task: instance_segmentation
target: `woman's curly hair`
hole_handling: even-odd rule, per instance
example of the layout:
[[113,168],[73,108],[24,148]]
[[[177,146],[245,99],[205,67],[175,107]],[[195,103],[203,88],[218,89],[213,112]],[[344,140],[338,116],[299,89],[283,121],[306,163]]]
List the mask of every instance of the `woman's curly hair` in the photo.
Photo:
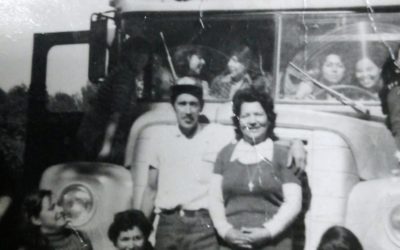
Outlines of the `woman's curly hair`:
[[263,91],[259,91],[252,87],[239,90],[236,92],[233,98],[233,112],[234,116],[232,118],[233,123],[235,127],[236,137],[239,141],[244,135],[240,129],[240,121],[239,119],[241,111],[241,107],[243,103],[248,102],[259,102],[266,113],[269,125],[267,129],[266,137],[274,140],[278,139],[274,132],[275,124],[277,115],[274,111],[274,103],[272,97],[267,93]]

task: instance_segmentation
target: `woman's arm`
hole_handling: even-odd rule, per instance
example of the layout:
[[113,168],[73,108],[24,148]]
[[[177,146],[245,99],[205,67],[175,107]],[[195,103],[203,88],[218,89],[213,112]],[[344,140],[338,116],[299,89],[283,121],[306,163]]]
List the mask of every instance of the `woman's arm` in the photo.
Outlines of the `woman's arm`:
[[225,214],[225,210],[222,191],[222,176],[218,174],[213,174],[211,178],[209,193],[209,211],[215,228],[220,236],[224,239],[230,244],[238,246],[244,248],[251,248],[248,237],[241,232],[241,231],[236,229],[228,222]]
[[224,238],[229,230],[234,227],[228,222],[225,214],[225,210],[222,191],[222,176],[218,174],[212,174],[210,183],[209,196],[209,212],[215,227],[219,235]]
[[310,97],[313,92],[313,85],[312,83],[307,81],[304,81],[299,83],[299,86],[295,95],[295,99],[305,99],[309,97]]
[[12,198],[10,196],[6,195],[2,196],[0,196],[0,223],[3,217],[6,213],[10,206],[12,202]]
[[295,220],[296,216],[300,213],[301,209],[302,201],[302,192],[301,187],[298,183],[285,183],[282,185],[283,195],[283,202],[274,216],[262,225],[270,232],[271,238],[276,236],[283,231]]

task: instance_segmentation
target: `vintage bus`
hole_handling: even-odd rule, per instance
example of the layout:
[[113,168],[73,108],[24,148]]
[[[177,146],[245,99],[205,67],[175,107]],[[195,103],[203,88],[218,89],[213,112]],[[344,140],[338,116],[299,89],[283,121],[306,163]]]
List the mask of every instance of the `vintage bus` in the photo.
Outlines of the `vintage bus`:
[[[302,139],[308,152],[306,170],[312,195],[310,206],[305,217],[305,236],[304,249],[311,250],[315,249],[324,231],[332,225],[344,225],[354,232],[367,250],[389,250],[400,249],[400,180],[398,176],[398,163],[394,156],[396,148],[393,138],[385,125],[378,94],[381,83],[380,72],[383,62],[389,57],[395,58],[400,40],[400,5],[394,0],[338,0],[334,1],[302,0],[281,1],[245,0],[216,1],[210,0],[177,1],[171,0],[116,0],[109,3],[116,9],[112,12],[92,14],[90,30],[39,34],[35,34],[30,96],[27,145],[25,162],[29,162],[30,169],[26,171],[27,179],[40,179],[40,187],[54,190],[71,216],[71,225],[88,233],[97,249],[112,248],[106,232],[115,212],[130,208],[139,208],[147,178],[147,155],[159,131],[168,126],[176,126],[175,117],[168,98],[168,89],[174,82],[173,71],[175,67],[174,55],[181,49],[192,48],[201,50],[206,63],[200,76],[212,91],[215,77],[225,74],[230,51],[233,47],[244,44],[252,53],[248,68],[248,76],[257,87],[270,93],[274,98],[278,115],[276,132],[281,139]],[[70,139],[74,137],[84,113],[60,113],[50,110],[46,102],[46,84],[47,56],[50,49],[75,44],[89,44],[89,57],[87,77],[92,85],[102,84],[121,57],[121,46],[124,41],[136,38],[145,39],[152,47],[152,63],[149,75],[137,88],[138,106],[147,105],[148,109],[132,124],[126,148],[125,161],[117,165],[94,162],[76,162],[64,152],[74,149]],[[216,135],[216,144],[222,145],[232,139],[231,106],[229,98],[214,95],[210,92],[207,96],[203,114],[208,122],[224,124],[226,131]],[[328,62],[340,64],[334,73],[326,73],[323,65]],[[313,89],[306,95],[301,94],[302,85]],[[326,85],[328,89],[317,87],[311,78]],[[215,150],[209,153],[211,164],[219,150]],[[164,77],[157,75],[160,69],[164,70]]]

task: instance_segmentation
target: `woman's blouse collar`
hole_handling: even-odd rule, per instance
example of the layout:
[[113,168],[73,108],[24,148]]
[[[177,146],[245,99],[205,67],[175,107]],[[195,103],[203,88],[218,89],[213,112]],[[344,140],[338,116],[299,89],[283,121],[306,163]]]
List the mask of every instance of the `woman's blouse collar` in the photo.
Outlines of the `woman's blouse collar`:
[[273,150],[273,141],[268,138],[262,142],[255,145],[252,145],[242,139],[239,140],[235,147],[231,156],[230,161],[234,161],[237,160],[242,163],[247,164],[257,163],[266,159],[272,162]]

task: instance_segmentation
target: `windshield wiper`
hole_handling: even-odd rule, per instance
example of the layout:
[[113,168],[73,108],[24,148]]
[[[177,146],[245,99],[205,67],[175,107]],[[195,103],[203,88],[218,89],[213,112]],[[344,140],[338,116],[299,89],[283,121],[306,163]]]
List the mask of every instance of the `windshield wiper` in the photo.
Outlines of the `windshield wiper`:
[[315,85],[325,90],[329,94],[343,104],[351,107],[357,112],[361,114],[366,118],[370,118],[370,112],[364,105],[360,103],[356,103],[356,102],[348,98],[342,94],[334,90],[326,85],[315,79],[306,72],[290,61],[289,64],[290,65],[305,76]]

